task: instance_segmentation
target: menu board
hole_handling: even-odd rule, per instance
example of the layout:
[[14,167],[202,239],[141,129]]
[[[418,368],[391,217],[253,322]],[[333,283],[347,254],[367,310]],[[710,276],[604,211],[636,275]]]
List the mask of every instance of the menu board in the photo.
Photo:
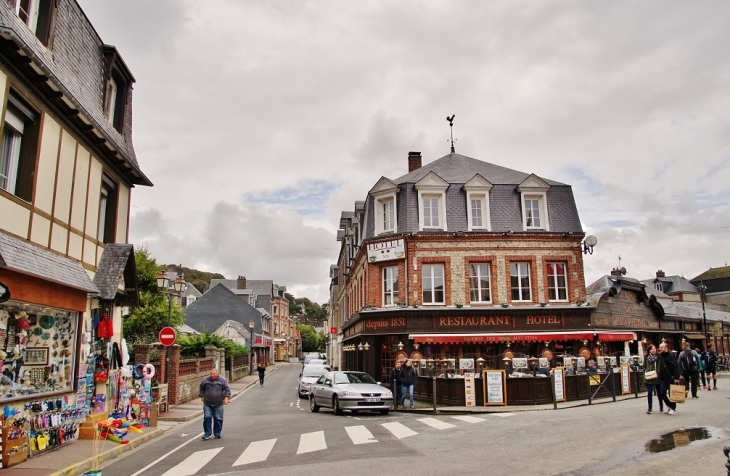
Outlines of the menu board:
[[629,369],[631,368],[627,365],[621,365],[621,380],[622,394],[627,394],[631,393],[630,380],[630,374]]
[[565,386],[565,371],[564,367],[557,367],[553,369],[555,400],[557,402],[562,402],[566,401]]
[[484,370],[483,373],[484,399],[484,405],[507,405],[506,378],[506,374],[504,370],[493,369],[495,370]]
[[465,393],[465,403],[467,407],[476,407],[475,382],[474,373],[467,373],[464,375]]

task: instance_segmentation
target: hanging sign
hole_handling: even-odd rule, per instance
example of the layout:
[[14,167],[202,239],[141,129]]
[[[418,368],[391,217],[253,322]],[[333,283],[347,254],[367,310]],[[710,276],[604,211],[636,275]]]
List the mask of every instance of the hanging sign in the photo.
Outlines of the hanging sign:
[[465,391],[465,405],[468,407],[476,407],[475,384],[475,379],[473,373],[467,373],[464,375]]
[[483,373],[484,399],[484,405],[507,405],[506,378],[506,374],[505,370],[494,369],[496,370],[484,370]]

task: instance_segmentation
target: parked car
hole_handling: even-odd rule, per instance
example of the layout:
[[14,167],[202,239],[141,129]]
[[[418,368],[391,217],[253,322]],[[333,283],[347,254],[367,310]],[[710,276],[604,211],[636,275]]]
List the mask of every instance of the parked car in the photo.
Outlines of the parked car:
[[307,397],[310,393],[312,385],[323,375],[331,371],[330,367],[326,365],[321,365],[309,364],[304,366],[299,376],[298,395],[300,398]]
[[337,415],[341,414],[345,409],[354,414],[361,410],[378,411],[382,414],[387,414],[393,402],[393,393],[388,389],[382,386],[366,373],[362,372],[340,371],[334,371],[321,376],[311,388],[309,399],[311,412],[318,412],[321,407],[332,408]]
[[328,365],[326,359],[322,359],[319,354],[312,354],[305,356],[305,357],[302,363],[302,368],[303,370],[304,366],[312,364],[317,365]]

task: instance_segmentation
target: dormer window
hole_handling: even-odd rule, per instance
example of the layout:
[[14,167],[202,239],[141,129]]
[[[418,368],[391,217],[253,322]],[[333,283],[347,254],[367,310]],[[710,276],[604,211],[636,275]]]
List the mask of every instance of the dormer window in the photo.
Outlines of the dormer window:
[[104,53],[107,70],[106,71],[106,80],[103,103],[104,114],[108,121],[121,134],[124,130],[127,102],[131,86],[134,82],[134,78],[119,55],[115,47],[108,45],[104,45]]
[[396,196],[398,189],[398,185],[383,176],[369,193],[373,197],[374,203],[374,234],[377,235],[385,233],[393,233],[397,232],[397,215]]
[[418,192],[419,210],[419,229],[422,230],[434,229],[447,231],[446,210],[446,191],[449,184],[434,173],[431,172],[418,182],[415,186]]
[[483,230],[490,231],[491,229],[489,206],[489,193],[492,187],[491,183],[478,174],[463,186],[466,193],[467,214],[468,230]]
[[550,231],[547,208],[547,192],[550,187],[545,181],[533,174],[518,186],[517,190],[521,193],[521,203],[523,223],[523,230],[527,231],[532,230],[539,230]]
[[49,47],[51,42],[52,34],[55,23],[56,5],[57,1],[53,0],[14,0],[14,9],[16,14],[34,34],[44,46]]

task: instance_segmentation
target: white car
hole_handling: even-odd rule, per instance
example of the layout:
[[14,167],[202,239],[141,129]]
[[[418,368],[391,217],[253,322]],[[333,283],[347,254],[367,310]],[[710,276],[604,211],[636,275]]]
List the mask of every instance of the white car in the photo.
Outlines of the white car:
[[331,370],[329,366],[325,365],[314,365],[310,364],[304,366],[300,375],[298,389],[298,394],[299,398],[307,397],[311,392],[311,386],[323,375],[327,373]]
[[353,414],[363,411],[376,411],[387,415],[390,407],[393,403],[394,398],[392,392],[388,389],[383,387],[365,372],[336,371],[322,375],[312,387],[309,399],[311,412],[318,412],[321,407],[328,407],[333,409],[336,415],[341,414],[343,410],[348,410]]

